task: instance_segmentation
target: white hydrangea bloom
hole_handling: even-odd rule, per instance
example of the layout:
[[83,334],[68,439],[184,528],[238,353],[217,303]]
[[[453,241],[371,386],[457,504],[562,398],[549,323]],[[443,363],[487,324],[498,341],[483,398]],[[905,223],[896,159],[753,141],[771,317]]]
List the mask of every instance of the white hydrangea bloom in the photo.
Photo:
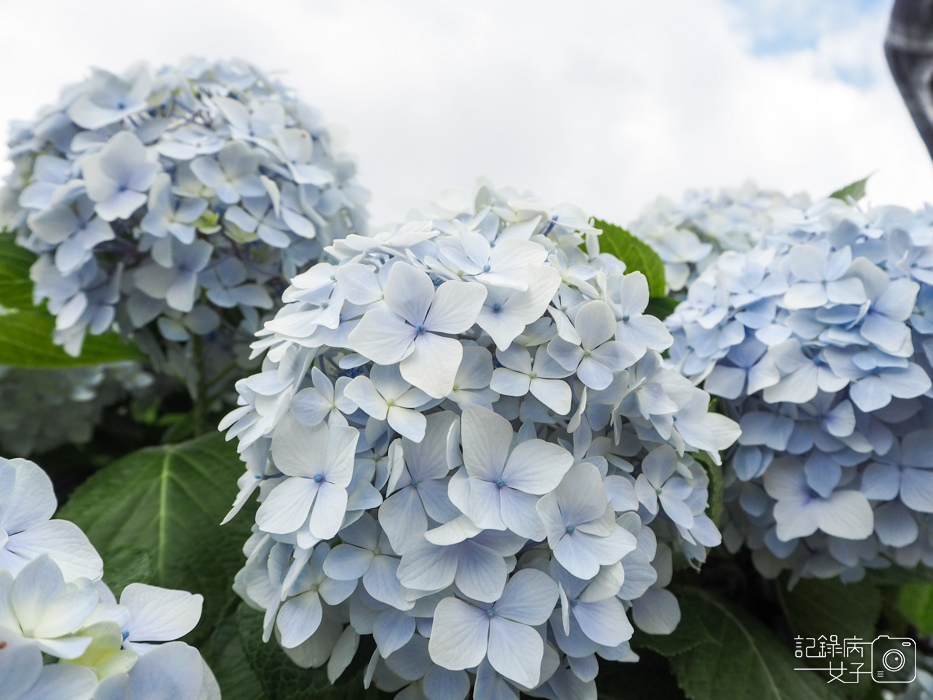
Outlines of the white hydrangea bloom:
[[196,648],[175,640],[191,631],[200,619],[202,596],[143,584],[129,584],[122,593],[119,604],[102,580],[102,560],[80,529],[70,522],[49,519],[57,506],[49,477],[36,465],[24,459],[0,460],[0,671],[4,697],[23,699],[56,698],[110,700],[155,700],[168,697],[195,700],[220,700],[218,684]]
[[[714,458],[738,436],[738,426],[726,417],[708,413],[709,395],[663,365],[660,354],[672,341],[662,323],[643,314],[648,298],[645,277],[595,249],[597,232],[575,206],[546,207],[529,196],[479,183],[470,198],[446,198],[434,218],[410,221],[367,238],[351,234],[326,249],[333,259],[299,274],[284,294],[285,305],[258,335],[254,353],[265,355],[261,372],[238,383],[241,405],[222,422],[248,465],[232,515],[257,491],[261,503],[235,590],[265,613],[265,629],[302,666],[327,666],[332,681],[345,669],[361,634],[373,634],[377,647],[366,676],[382,688],[460,700],[474,687],[478,696],[565,687],[575,683],[593,694],[595,658],[634,660],[628,611],[644,597],[637,617],[653,630],[674,628],[680,612],[657,568],[658,537],[696,561],[720,536],[706,514],[708,478],[689,452],[708,451]],[[661,505],[636,495],[657,481]],[[580,247],[588,234],[592,255]]]

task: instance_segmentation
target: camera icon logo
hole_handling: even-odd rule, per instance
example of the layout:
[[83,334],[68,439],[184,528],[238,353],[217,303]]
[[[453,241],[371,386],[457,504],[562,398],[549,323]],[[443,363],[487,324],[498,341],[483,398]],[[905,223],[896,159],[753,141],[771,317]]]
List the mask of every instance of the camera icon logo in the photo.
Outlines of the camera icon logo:
[[872,679],[878,683],[910,683],[916,678],[916,642],[910,638],[892,638],[885,635],[880,635],[872,643]]

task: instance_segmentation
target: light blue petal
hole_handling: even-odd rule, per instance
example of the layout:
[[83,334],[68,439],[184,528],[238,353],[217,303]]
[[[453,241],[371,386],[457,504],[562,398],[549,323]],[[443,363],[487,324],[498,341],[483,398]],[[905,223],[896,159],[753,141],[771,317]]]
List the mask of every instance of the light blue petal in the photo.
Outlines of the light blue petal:
[[317,629],[322,619],[323,609],[317,591],[309,591],[287,601],[281,606],[276,619],[276,626],[281,635],[280,641],[282,646],[286,648],[294,648],[308,639]]
[[203,676],[202,660],[197,650],[181,642],[170,642],[159,646],[140,658],[129,674],[133,698],[149,698],[170,697],[179,700],[196,700],[200,694]]
[[[874,529],[873,511],[864,495],[856,491],[845,490],[835,492],[825,501],[821,502],[817,501],[813,504],[818,513],[820,529],[828,534],[845,539],[860,540],[869,537]],[[777,506],[774,512],[777,518]]]
[[634,630],[626,615],[625,609],[621,601],[615,598],[589,603],[578,603],[572,607],[572,613],[584,634],[598,644],[614,647],[630,639]]
[[324,571],[329,577],[343,581],[354,581],[362,577],[368,570],[375,556],[373,552],[367,549],[363,549],[349,544],[340,544],[329,553],[324,564]]
[[463,445],[463,460],[468,474],[472,477],[492,482],[502,475],[513,437],[512,427],[507,420],[489,410],[476,406],[471,406],[464,410],[461,419],[461,438]]
[[515,573],[509,580],[501,596],[495,605],[497,614],[520,623],[533,626],[544,624],[550,616],[557,602],[558,596],[557,585],[548,575],[534,569],[524,569]]
[[[43,667],[41,676],[24,697],[23,700],[61,700],[65,698],[72,700],[90,700],[92,694],[95,699],[99,697],[95,692],[97,685],[97,678],[93,671],[80,665],[68,663],[59,663]],[[180,695],[173,697],[197,699],[197,694],[184,696]]]
[[742,415],[740,421],[741,434],[739,438],[739,445],[763,445],[775,450],[785,450],[794,427],[794,421],[789,418],[772,413],[763,412],[749,412]]
[[432,661],[449,670],[463,670],[477,666],[486,657],[490,620],[485,611],[454,598],[445,598],[436,607],[431,637],[429,643],[429,651]]
[[821,496],[827,499],[839,483],[842,473],[841,467],[831,456],[815,451],[806,461],[804,467],[808,485]]
[[430,591],[443,589],[453,583],[458,568],[458,546],[442,547],[430,543],[426,541],[422,541],[409,548],[402,557],[398,569],[398,576],[404,586],[411,589]]
[[448,480],[433,479],[418,484],[418,491],[426,513],[434,520],[438,522],[448,522],[460,515],[460,511],[453,505],[448,496]]
[[901,482],[901,501],[910,508],[916,511],[924,513],[933,513],[933,470],[907,468],[902,471]]
[[916,541],[919,533],[919,528],[915,517],[905,505],[899,502],[884,503],[876,508],[874,514],[874,522],[875,532],[882,544],[893,547],[906,547]]
[[538,686],[544,649],[544,643],[539,633],[530,627],[496,615],[489,620],[488,659],[493,668],[503,676],[528,688]]
[[538,496],[504,487],[498,490],[500,512],[502,521],[508,530],[523,538],[533,541],[543,541],[546,537],[547,533],[536,509]]
[[428,527],[427,517],[419,495],[419,491],[411,487],[407,487],[397,492],[384,501],[379,510],[379,521],[390,541],[394,550],[399,554],[404,554],[412,544],[421,540]]
[[428,274],[404,262],[400,262],[392,266],[388,278],[384,294],[385,302],[390,309],[413,326],[423,324],[430,308],[435,295],[435,289]]
[[380,614],[373,627],[373,636],[382,656],[386,657],[402,647],[412,638],[415,630],[415,618],[407,615],[402,611],[390,609]]
[[888,405],[892,397],[891,392],[887,389],[883,380],[876,376],[868,376],[850,385],[849,397],[858,408],[867,413],[875,411]]
[[29,689],[33,687],[43,670],[43,663],[42,652],[35,646],[13,631],[0,628],[0,635],[5,643],[4,654],[0,655],[0,675],[3,679],[4,688],[3,692],[8,698],[22,698]]
[[641,630],[650,634],[671,634],[679,623],[681,618],[680,608],[675,596],[665,589],[651,588],[643,596],[633,602],[632,615],[634,622]]
[[350,664],[358,649],[360,636],[352,626],[347,626],[336,643],[332,654],[327,664],[327,669],[328,679],[333,685]]
[[423,689],[428,700],[465,700],[470,690],[470,679],[466,672],[460,671],[451,671],[438,666],[433,666],[424,674]]
[[409,610],[414,605],[406,599],[398,576],[399,560],[388,556],[376,556],[369,569],[363,577],[363,584],[367,592],[375,599],[401,610]]
[[422,636],[418,635],[412,637],[410,641],[387,658],[385,663],[391,671],[406,681],[416,681],[423,677],[433,665],[428,650],[428,640]]
[[624,581],[617,595],[621,600],[633,600],[640,597],[658,578],[657,572],[650,564],[648,557],[639,550],[635,550],[624,557],[622,562],[625,574]]
[[[567,660],[574,675],[580,680],[586,683],[593,681],[596,677],[598,673],[598,662],[595,654],[591,654],[583,657],[576,657],[568,656]],[[558,697],[569,697],[569,695],[562,695]]]
[[926,428],[906,434],[901,442],[902,459],[905,465],[917,467],[933,467],[933,429]]
[[459,559],[455,579],[455,583],[464,595],[483,602],[492,602],[498,599],[505,587],[508,570],[504,557],[492,549],[472,540],[468,540],[458,545]]

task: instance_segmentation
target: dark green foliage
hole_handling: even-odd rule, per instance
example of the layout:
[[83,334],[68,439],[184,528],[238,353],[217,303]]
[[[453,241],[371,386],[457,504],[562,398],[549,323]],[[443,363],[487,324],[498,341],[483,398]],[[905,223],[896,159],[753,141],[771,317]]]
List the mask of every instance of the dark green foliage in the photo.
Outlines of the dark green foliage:
[[154,585],[202,594],[205,599],[201,621],[192,636],[193,641],[204,639],[237,598],[231,588],[234,576],[243,564],[242,547],[249,535],[254,514],[248,509],[223,528],[220,523],[232,504],[237,491],[236,481],[244,469],[233,443],[226,443],[222,434],[214,433],[185,443],[146,448],[122,458],[96,473],[77,489],[58,515],[79,524],[105,561],[105,581],[110,582],[111,560],[115,564],[117,579],[112,583],[125,585],[131,575],[148,571],[147,580]]
[[862,179],[852,183],[832,193],[829,198],[835,198],[844,201],[848,201],[849,197],[857,201],[861,199],[865,196],[867,182],[871,176],[869,175]]

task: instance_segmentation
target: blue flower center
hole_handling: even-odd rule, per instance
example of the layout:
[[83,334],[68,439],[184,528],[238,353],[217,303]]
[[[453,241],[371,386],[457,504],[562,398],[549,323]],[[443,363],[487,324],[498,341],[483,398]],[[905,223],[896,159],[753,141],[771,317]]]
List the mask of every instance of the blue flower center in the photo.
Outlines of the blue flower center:
[[573,534],[575,530],[575,526],[573,525],[567,525],[565,529],[566,533],[569,534]]
[[502,307],[500,303],[497,302],[492,305],[492,310],[497,313],[500,312]]
[[424,333],[425,329],[424,324],[420,323],[415,326],[416,333],[419,335]]
[[495,483],[499,487],[501,487],[505,485],[504,479],[502,477],[498,477]]
[[124,641],[128,638],[129,634],[129,631],[122,631],[122,638]]
[[321,483],[324,479],[324,478],[323,474],[317,473],[319,474],[314,475],[313,479],[315,483]]
[[621,320],[624,322],[628,322],[630,320],[630,316],[628,315],[624,315]]
[[354,378],[358,376],[364,376],[366,372],[365,366],[360,366],[358,367],[350,368],[342,370],[338,373],[338,377],[347,377]]
[[491,267],[489,266],[491,265],[487,264],[483,266],[483,272],[490,272]]
[[496,616],[496,611],[492,608],[491,608],[486,611],[487,617],[491,618]]
[[124,102],[121,101],[117,103],[117,109],[120,110],[124,110],[126,106]]

